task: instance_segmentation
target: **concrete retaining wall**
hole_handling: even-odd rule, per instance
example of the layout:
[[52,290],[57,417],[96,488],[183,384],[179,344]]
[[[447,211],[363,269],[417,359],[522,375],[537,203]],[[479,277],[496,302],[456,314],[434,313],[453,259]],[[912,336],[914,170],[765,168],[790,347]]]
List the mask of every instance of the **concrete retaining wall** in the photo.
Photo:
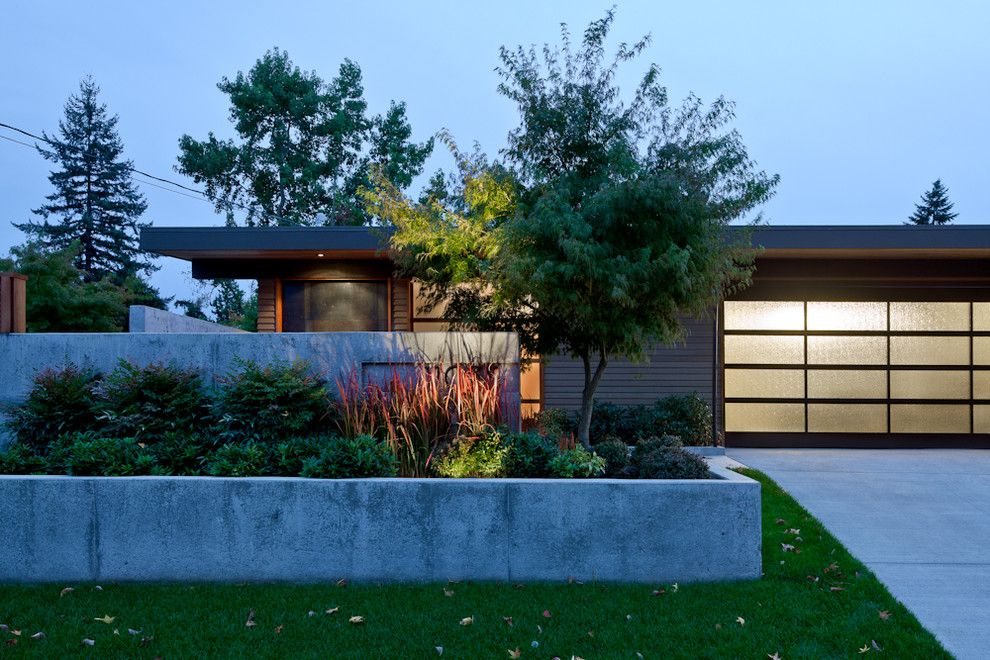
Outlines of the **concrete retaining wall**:
[[141,305],[132,305],[129,309],[129,316],[128,331],[132,333],[241,333],[246,332],[241,329]]
[[514,581],[568,579],[656,583],[660,582],[755,579],[761,575],[760,484],[740,475],[715,467],[722,479],[705,481],[394,479],[336,480],[181,477],[86,478],[82,477],[0,477],[0,522],[4,546],[0,556],[0,581],[326,581],[335,580],[434,581],[454,579]]
[[[434,332],[412,333],[385,332],[291,333],[37,333],[0,335],[0,408],[22,401],[30,390],[34,375],[45,368],[63,366],[70,362],[109,373],[122,358],[138,364],[161,362],[196,368],[209,380],[227,373],[236,367],[236,359],[250,359],[265,365],[276,360],[305,359],[315,371],[330,380],[331,388],[340,375],[357,369],[366,382],[390,374],[393,369],[423,361],[441,361],[448,365],[476,360],[505,365],[507,374],[506,393],[510,410],[519,410],[519,349],[515,333],[454,333]],[[0,415],[0,449],[8,442]]]

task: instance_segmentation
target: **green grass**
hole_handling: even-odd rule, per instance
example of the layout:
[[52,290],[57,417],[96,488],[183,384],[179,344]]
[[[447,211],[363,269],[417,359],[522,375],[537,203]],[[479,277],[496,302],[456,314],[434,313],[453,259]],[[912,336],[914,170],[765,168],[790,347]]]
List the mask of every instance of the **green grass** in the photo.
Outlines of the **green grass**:
[[[776,652],[783,659],[845,657],[931,658],[950,657],[906,609],[815,520],[767,477],[752,470],[744,473],[763,482],[764,579],[755,582],[671,585],[525,584],[468,583],[419,585],[210,585],[102,584],[0,586],[0,621],[22,633],[0,632],[0,657],[265,657],[436,658],[442,646],[444,658],[509,658],[508,649],[521,649],[521,658],[637,658],[637,651],[645,658],[765,658]],[[93,620],[106,614],[116,618],[109,624]],[[364,616],[363,625],[347,623],[355,615]],[[252,609],[256,626],[244,626]],[[43,640],[29,639],[38,630],[46,633]],[[459,625],[465,617],[473,617],[473,625]],[[95,640],[95,646],[82,646],[83,638]],[[66,585],[76,589],[60,597]],[[784,552],[782,542],[796,547]]]

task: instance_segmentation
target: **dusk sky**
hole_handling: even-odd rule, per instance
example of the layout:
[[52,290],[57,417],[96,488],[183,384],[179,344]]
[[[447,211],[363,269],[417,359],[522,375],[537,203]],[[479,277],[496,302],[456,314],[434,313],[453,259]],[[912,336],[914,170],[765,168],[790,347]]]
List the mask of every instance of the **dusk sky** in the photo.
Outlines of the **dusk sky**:
[[[707,101],[721,95],[737,103],[737,126],[759,166],[782,176],[777,196],[763,208],[770,224],[901,224],[923,192],[939,177],[948,187],[961,223],[990,222],[987,155],[990,151],[990,4],[977,2],[625,2],[618,3],[614,39],[632,41],[649,31],[654,39],[643,58],[625,67],[620,82],[629,91],[651,60],[659,65],[673,100],[693,91]],[[344,57],[361,65],[370,113],[383,112],[391,99],[406,101],[415,138],[420,141],[446,127],[464,147],[476,140],[489,154],[497,153],[517,118],[513,107],[496,93],[498,46],[558,41],[559,22],[567,22],[576,34],[611,5],[607,2],[350,2],[26,2],[6,0],[0,22],[0,121],[37,133],[55,130],[65,101],[84,75],[93,74],[112,112],[118,114],[127,156],[142,170],[193,185],[173,170],[182,133],[202,138],[211,130],[224,137],[232,133],[226,97],[215,88],[220,78],[247,69],[271,46],[283,47],[298,66],[332,79]],[[46,177],[51,165],[28,148],[0,139],[0,255],[24,238],[10,223],[26,221],[50,190]],[[150,208],[143,219],[158,226],[223,224],[211,204],[142,184]],[[163,258],[153,281],[165,295],[187,296],[192,286],[187,263]],[[426,171],[451,165],[448,154],[437,150]],[[0,136],[23,138],[0,128]]]

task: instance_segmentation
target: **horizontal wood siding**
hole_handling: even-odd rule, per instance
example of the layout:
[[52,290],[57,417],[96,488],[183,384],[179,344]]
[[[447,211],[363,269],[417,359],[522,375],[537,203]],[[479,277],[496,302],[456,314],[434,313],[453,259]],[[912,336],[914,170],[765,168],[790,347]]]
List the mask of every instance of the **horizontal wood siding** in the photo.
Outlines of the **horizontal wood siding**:
[[276,280],[272,279],[260,279],[258,282],[258,309],[257,332],[276,332]]
[[[598,389],[596,400],[622,404],[641,404],[650,403],[667,394],[696,392],[711,402],[714,370],[713,361],[713,348],[715,325],[712,319],[690,320],[686,324],[687,334],[684,340],[675,346],[660,346],[648,352],[649,362],[636,363],[623,359],[613,359],[607,367]],[[579,409],[584,377],[582,360],[564,356],[558,356],[551,359],[544,369],[544,406],[550,408]]]
[[392,331],[411,331],[410,307],[411,281],[407,279],[394,279],[392,283],[391,302],[392,300]]

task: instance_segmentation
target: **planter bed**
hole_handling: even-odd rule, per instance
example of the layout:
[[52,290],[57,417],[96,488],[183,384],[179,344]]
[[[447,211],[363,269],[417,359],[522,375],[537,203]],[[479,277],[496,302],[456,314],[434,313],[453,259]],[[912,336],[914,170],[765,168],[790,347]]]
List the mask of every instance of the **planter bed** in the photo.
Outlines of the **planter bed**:
[[0,555],[0,581],[325,581],[342,579],[372,581],[427,581],[451,579],[516,581],[565,579],[642,582],[754,579],[761,575],[760,488],[757,482],[714,464],[712,480],[517,479],[324,479],[274,478],[0,476],[0,526],[4,531],[4,550]]

